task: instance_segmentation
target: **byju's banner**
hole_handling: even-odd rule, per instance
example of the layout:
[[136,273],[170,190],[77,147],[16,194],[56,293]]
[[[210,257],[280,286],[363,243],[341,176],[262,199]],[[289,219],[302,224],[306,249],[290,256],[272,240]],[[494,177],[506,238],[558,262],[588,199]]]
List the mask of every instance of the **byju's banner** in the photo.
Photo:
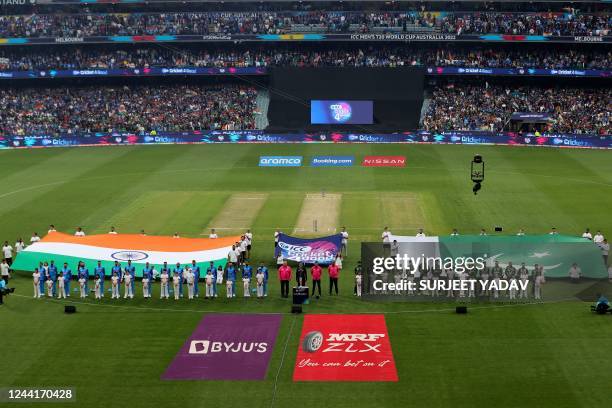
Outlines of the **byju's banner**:
[[264,380],[282,317],[280,314],[206,314],[162,376],[163,380]]
[[337,234],[319,238],[307,239],[294,237],[281,233],[279,236],[279,241],[276,249],[275,256],[282,254],[284,259],[299,262],[303,262],[309,264],[316,262],[320,264],[329,264],[334,261],[341,248],[342,234]]
[[309,315],[305,315],[293,377],[293,381],[398,381],[398,377],[388,333],[384,315]]

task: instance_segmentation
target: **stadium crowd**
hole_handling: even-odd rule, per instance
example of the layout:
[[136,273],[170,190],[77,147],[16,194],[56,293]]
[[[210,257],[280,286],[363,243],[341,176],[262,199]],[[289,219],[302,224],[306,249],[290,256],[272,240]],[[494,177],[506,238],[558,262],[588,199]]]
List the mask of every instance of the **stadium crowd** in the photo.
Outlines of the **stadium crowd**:
[[487,12],[483,13],[455,13],[442,17],[440,25],[442,32],[460,34],[480,34],[493,33],[517,35],[588,36],[597,36],[608,35],[612,21],[612,15],[597,15],[562,13],[533,13],[535,14]]
[[608,88],[587,89],[571,88],[512,87],[486,84],[482,85],[450,84],[434,88],[423,122],[423,128],[433,131],[452,130],[480,130],[499,131],[503,129],[514,112],[539,112],[552,114],[553,122],[548,130],[553,132],[609,134],[612,129],[611,125],[612,111],[612,89]]
[[[62,135],[78,133],[124,131],[132,132],[254,129],[257,91],[253,88],[232,85],[208,87],[193,85],[165,85],[147,86],[132,86],[83,87],[71,88],[0,88],[0,136],[33,134]],[[538,112],[549,113],[554,121],[547,130],[551,132],[609,134],[612,129],[610,124],[612,108],[612,91],[608,88],[590,89],[574,88],[510,87],[499,85],[451,84],[434,86],[422,123],[423,129],[432,131],[473,130],[501,131],[506,127],[513,112]]]
[[0,135],[46,134],[51,135],[81,132],[138,131],[180,131],[214,129],[253,129],[255,125],[253,115],[256,105],[256,89],[236,86],[208,87],[189,85],[156,85],[152,86],[121,86],[66,88],[0,88]]
[[114,68],[179,67],[189,66],[204,67],[252,67],[297,66],[313,67],[320,66],[411,66],[415,65],[436,66],[452,66],[494,68],[597,69],[611,69],[612,51],[584,51],[572,49],[508,49],[443,47],[439,48],[378,47],[366,46],[362,47],[317,49],[298,47],[285,48],[257,47],[248,50],[232,49],[190,49],[150,47],[120,49],[106,48],[80,48],[74,49],[57,48],[50,50],[36,51],[5,49],[0,50],[0,70],[28,70]]
[[420,28],[426,31],[433,29],[456,34],[484,33],[570,35],[607,35],[611,22],[611,16],[571,13],[505,13],[501,12],[469,13],[448,13],[405,11],[247,11],[243,12],[180,12],[113,14],[45,14],[0,16],[0,37],[72,37],[126,35],[197,35],[220,34],[277,34],[312,30],[332,33],[339,32],[353,32],[386,31],[416,31]]

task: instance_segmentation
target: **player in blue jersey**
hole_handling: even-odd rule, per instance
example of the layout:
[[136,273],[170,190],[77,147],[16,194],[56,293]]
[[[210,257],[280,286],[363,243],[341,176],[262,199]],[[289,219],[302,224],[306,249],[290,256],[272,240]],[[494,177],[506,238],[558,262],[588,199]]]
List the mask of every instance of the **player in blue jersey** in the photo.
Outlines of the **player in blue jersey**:
[[104,286],[105,272],[105,268],[101,265],[101,261],[97,261],[97,265],[94,269],[94,279],[99,279],[99,289],[100,297],[103,298],[104,296]]

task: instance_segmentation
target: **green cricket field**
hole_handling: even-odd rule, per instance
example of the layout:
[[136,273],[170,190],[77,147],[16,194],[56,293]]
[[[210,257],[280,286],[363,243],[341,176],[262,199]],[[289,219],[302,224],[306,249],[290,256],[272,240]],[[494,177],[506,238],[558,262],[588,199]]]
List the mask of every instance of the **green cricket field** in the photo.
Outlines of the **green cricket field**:
[[[353,269],[359,256],[361,242],[378,241],[384,225],[397,235],[414,235],[419,227],[429,235],[447,235],[454,228],[467,235],[499,225],[510,235],[524,227],[527,234],[546,233],[554,226],[561,234],[580,235],[586,227],[612,235],[612,155],[609,151],[518,147],[372,144],[238,145],[146,146],[59,148],[0,151],[0,240],[13,244],[20,236],[27,242],[34,231],[43,237],[51,223],[60,231],[71,233],[80,225],[87,234],[106,233],[112,225],[121,233],[138,233],[143,229],[150,235],[207,236],[211,227],[221,235],[233,235],[249,228],[254,232],[252,262],[264,261],[273,266],[273,234],[276,228],[293,235],[328,235],[345,226],[350,234],[349,252],[340,281],[340,297],[327,297],[327,282],[323,280],[323,296],[305,306],[305,313],[384,313],[398,373],[399,382],[292,382],[303,316],[290,314],[290,300],[281,298],[274,271],[268,298],[162,301],[156,286],[153,299],[79,300],[32,299],[31,274],[15,271],[9,284],[17,289],[0,308],[0,388],[37,387],[73,387],[77,401],[53,406],[80,407],[298,407],[554,407],[608,406],[612,400],[611,365],[612,317],[592,314],[587,303],[572,301],[531,304],[476,304],[464,315],[454,314],[455,303],[367,302],[353,296]],[[162,374],[203,316],[207,312],[282,313],[283,318],[265,381],[161,381]],[[365,155],[405,155],[406,168],[376,168],[358,165]],[[303,155],[304,166],[291,168],[257,166],[261,155]],[[469,170],[474,153],[483,155],[487,174],[480,194],[473,195]],[[310,157],[317,155],[345,155],[357,158],[353,167],[309,167]],[[64,304],[76,304],[78,312],[70,316],[63,313]]]

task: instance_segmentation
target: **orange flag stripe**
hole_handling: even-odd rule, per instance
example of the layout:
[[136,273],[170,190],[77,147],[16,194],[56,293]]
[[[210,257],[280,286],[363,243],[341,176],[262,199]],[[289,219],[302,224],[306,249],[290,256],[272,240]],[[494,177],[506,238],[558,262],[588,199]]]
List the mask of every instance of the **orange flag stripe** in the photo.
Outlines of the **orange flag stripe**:
[[99,247],[149,251],[188,252],[216,249],[233,245],[235,243],[240,240],[240,236],[233,236],[214,239],[206,238],[174,238],[170,236],[154,236],[135,234],[108,234],[92,235],[81,237],[76,236],[59,232],[52,232],[41,239],[41,242],[78,244]]

